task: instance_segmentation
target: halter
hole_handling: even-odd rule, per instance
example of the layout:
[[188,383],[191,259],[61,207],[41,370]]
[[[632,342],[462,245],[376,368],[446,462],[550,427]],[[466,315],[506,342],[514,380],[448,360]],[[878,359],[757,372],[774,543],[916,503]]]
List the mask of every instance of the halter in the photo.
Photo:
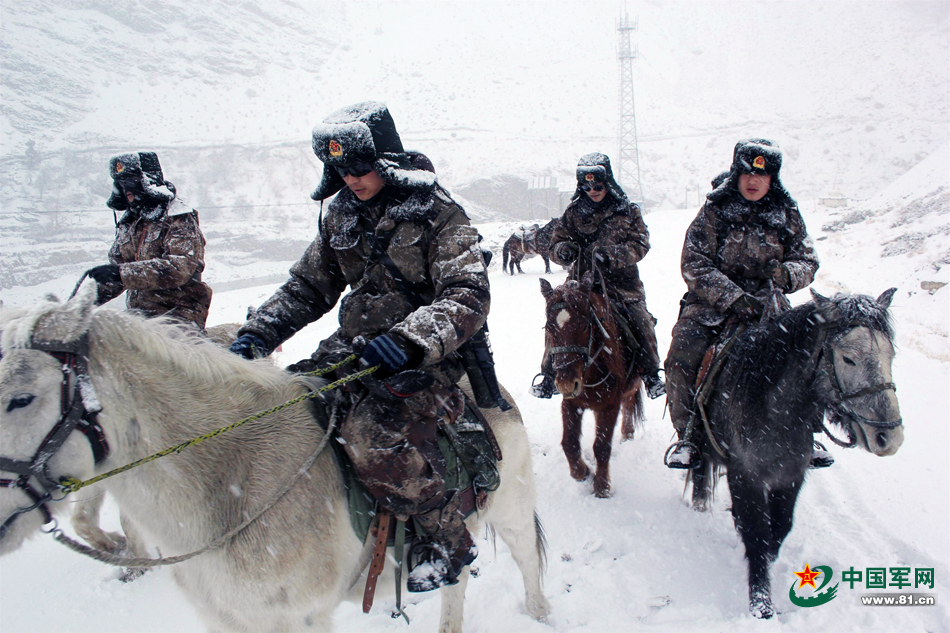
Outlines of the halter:
[[[830,366],[830,371],[822,370],[822,372],[830,376],[830,384],[833,396],[830,406],[839,415],[875,428],[884,429],[892,429],[902,425],[902,418],[889,422],[870,419],[854,411],[846,401],[888,390],[896,391],[896,384],[892,382],[884,382],[866,387],[850,393],[844,391],[835,367],[832,342],[838,338],[845,329],[853,329],[859,327],[867,327],[873,330],[867,323],[853,322],[845,324],[836,324],[825,327],[825,340],[822,345],[822,362]],[[849,443],[842,443],[824,428],[826,433],[838,446],[851,448],[858,442],[853,430],[849,428]],[[833,327],[837,330],[834,336],[828,336],[827,331]]]
[[[0,527],[0,538],[4,537],[18,516],[39,508],[44,517],[44,524],[53,521],[47,503],[53,500],[52,493],[61,490],[60,484],[52,478],[48,470],[49,462],[63,446],[71,433],[75,430],[82,432],[90,442],[95,463],[100,463],[108,457],[109,447],[102,428],[96,418],[101,409],[88,373],[88,332],[74,342],[32,342],[26,349],[46,352],[62,363],[61,402],[61,414],[59,419],[41,443],[29,461],[12,459],[0,455],[0,470],[19,475],[14,479],[0,478],[0,488],[19,488],[31,499],[33,505],[17,509]],[[33,478],[41,487],[42,492],[37,491],[30,482]]]

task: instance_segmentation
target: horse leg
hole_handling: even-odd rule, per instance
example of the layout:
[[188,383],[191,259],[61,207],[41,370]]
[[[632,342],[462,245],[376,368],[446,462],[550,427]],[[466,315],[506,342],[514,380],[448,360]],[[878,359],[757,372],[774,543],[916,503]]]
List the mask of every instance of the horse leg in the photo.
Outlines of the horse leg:
[[739,472],[738,468],[728,470],[728,478],[732,500],[732,512],[736,527],[744,543],[748,563],[749,607],[752,614],[759,619],[770,619],[774,614],[771,598],[769,570],[770,565],[769,554],[770,544],[772,540],[772,531],[766,492],[761,486],[754,483],[747,474]]
[[794,507],[801,489],[803,479],[796,482],[790,487],[770,492],[769,497],[769,510],[771,522],[771,538],[768,551],[769,562],[774,562],[777,558],[782,544],[792,528]]
[[524,274],[520,264],[520,262],[519,260],[516,264],[519,274]]
[[581,456],[580,441],[582,429],[582,418],[583,410],[571,401],[564,399],[561,406],[563,428],[563,432],[561,445],[567,459],[572,478],[578,481],[585,481],[590,475],[590,470]]
[[596,428],[596,436],[594,444],[594,452],[597,468],[593,483],[595,496],[599,498],[608,498],[610,494],[609,471],[609,462],[612,450],[612,440],[620,407],[619,403],[595,412]]
[[100,528],[100,512],[104,499],[105,493],[101,493],[77,503],[71,519],[71,523],[78,536],[95,548],[114,554],[120,553],[126,549],[126,537],[116,532],[106,532]]
[[700,466],[692,470],[690,475],[693,488],[692,493],[691,505],[692,509],[698,512],[706,512],[709,508],[712,498],[712,493],[714,482],[714,478],[713,465],[707,455]]
[[536,620],[543,622],[550,611],[550,605],[542,592],[541,579],[543,572],[545,555],[545,539],[542,526],[537,516],[534,512],[526,525],[524,519],[526,513],[518,512],[517,525],[511,523],[502,527],[494,523],[497,533],[508,546],[512,556],[521,571],[525,589],[525,604],[528,614]]
[[545,264],[545,273],[549,273],[548,274],[552,272],[550,266],[550,260],[548,256],[546,255],[542,255],[543,260]]
[[[126,550],[129,556],[139,558],[146,557],[148,553],[137,527],[120,511],[120,523],[126,538]],[[126,567],[118,579],[123,582],[130,582],[137,579],[151,568],[146,567]]]
[[465,591],[470,576],[469,567],[465,567],[459,575],[457,584],[441,587],[441,608],[439,633],[462,633],[462,627]]
[[639,387],[635,390],[632,390],[627,393],[622,400],[621,413],[622,420],[621,431],[621,442],[633,440],[637,424],[642,416],[642,403],[640,400],[640,392]]

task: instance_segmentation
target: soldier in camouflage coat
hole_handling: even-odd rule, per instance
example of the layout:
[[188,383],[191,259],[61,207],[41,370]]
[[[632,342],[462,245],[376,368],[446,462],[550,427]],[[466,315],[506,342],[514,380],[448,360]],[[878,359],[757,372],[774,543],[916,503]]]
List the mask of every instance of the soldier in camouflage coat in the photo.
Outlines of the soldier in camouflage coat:
[[489,308],[489,284],[477,233],[462,208],[436,182],[434,172],[414,167],[412,154],[405,153],[388,110],[383,104],[366,102],[335,112],[313,130],[313,148],[324,165],[323,179],[312,197],[319,201],[337,193],[321,218],[319,235],[290,271],[292,277],[254,313],[241,330],[231,350],[247,356],[264,354],[331,309],[349,287],[338,308],[340,328],[313,353],[313,364],[326,365],[362,348],[363,364],[382,366],[353,397],[351,407],[341,429],[344,447],[365,484],[383,506],[398,515],[414,515],[432,537],[431,565],[421,565],[408,575],[409,590],[422,591],[457,582],[458,573],[476,557],[475,545],[463,523],[458,493],[447,490],[443,478],[447,469],[435,438],[439,422],[452,423],[461,412],[463,398],[457,384],[464,371],[455,351],[484,324]]
[[[654,327],[656,322],[647,309],[643,284],[639,277],[638,264],[650,250],[649,234],[638,205],[631,203],[613,177],[609,157],[600,153],[591,153],[580,158],[576,171],[577,189],[550,241],[551,260],[561,265],[570,266],[569,279],[578,280],[596,268],[603,273],[610,297],[624,327],[627,344],[636,347],[636,366],[652,399],[666,392],[658,375],[659,361]],[[549,399],[555,391],[552,359],[546,354],[542,362],[541,383],[532,386],[531,394]]]
[[150,317],[168,316],[204,330],[212,296],[212,289],[201,281],[205,241],[199,226],[197,213],[178,200],[174,185],[165,180],[156,154],[149,152],[117,155],[110,160],[110,173],[114,182],[113,192],[107,204],[111,209],[125,212],[116,223],[116,237],[109,253],[110,264],[95,267],[86,273],[98,282],[98,300],[101,305],[127,291],[126,302],[129,309],[138,310]]
[[772,314],[789,309],[790,303],[784,295],[802,289],[812,282],[819,263],[798,207],[779,180],[782,152],[773,142],[762,139],[747,139],[736,144],[731,172],[717,177],[718,184],[687,230],[680,267],[689,290],[682,300],[679,318],[672,331],[672,340],[665,366],[672,422],[681,440],[668,456],[668,465],[675,468],[696,468],[700,463],[698,454],[687,440],[685,433],[693,404],[698,369],[708,347],[716,341],[728,323],[759,320],[767,306]]

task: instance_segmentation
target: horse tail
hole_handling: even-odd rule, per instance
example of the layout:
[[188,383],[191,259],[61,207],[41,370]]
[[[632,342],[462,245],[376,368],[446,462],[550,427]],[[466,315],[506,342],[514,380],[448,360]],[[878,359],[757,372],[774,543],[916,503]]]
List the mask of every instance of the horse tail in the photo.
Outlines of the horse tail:
[[510,238],[504,243],[503,250],[503,271],[507,272],[508,262],[509,260]]
[[536,549],[539,559],[540,574],[543,579],[547,564],[547,538],[541,520],[535,510],[534,519],[536,539]]

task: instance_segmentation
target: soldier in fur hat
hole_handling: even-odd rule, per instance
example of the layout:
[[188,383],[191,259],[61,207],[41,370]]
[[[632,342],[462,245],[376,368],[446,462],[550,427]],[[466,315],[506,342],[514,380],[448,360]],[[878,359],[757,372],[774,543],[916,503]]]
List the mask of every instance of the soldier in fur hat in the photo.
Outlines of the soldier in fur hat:
[[368,489],[383,506],[398,516],[413,515],[429,536],[414,557],[421,560],[406,579],[410,591],[424,591],[456,583],[460,572],[478,553],[464,524],[459,491],[445,489],[446,465],[435,434],[440,423],[453,423],[462,410],[463,396],[457,384],[464,371],[457,350],[483,326],[489,309],[489,283],[476,231],[462,209],[438,183],[430,162],[424,156],[405,151],[387,106],[367,101],[336,111],[313,129],[313,150],[324,165],[322,179],[311,198],[321,201],[335,195],[320,218],[318,236],[290,271],[290,279],[247,320],[230,350],[249,358],[265,355],[310,322],[317,320],[340,301],[338,330],[301,366],[325,366],[357,351],[364,365],[381,367],[350,394],[348,412],[340,430],[345,449]]
[[[629,202],[624,192],[614,179],[608,157],[601,153],[592,153],[581,157],[576,169],[577,189],[550,241],[551,259],[556,263],[570,267],[569,279],[579,280],[587,273],[597,268],[602,274],[616,313],[626,326],[627,336],[637,339],[626,343],[636,348],[636,367],[652,399],[666,393],[663,381],[658,377],[659,361],[654,327],[656,321],[647,309],[644,288],[639,276],[638,264],[650,249],[649,234],[637,204]],[[540,372],[541,381],[531,387],[531,394],[541,398],[549,398],[556,392],[552,357],[545,355]]]
[[197,213],[179,201],[174,184],[165,180],[157,155],[151,151],[117,155],[110,159],[110,174],[113,180],[113,191],[106,204],[114,211],[123,211],[123,215],[116,221],[116,237],[109,253],[109,263],[92,268],[85,274],[98,282],[98,303],[104,303],[127,291],[127,307],[151,316],[168,316],[204,329],[212,297],[211,287],[201,281],[205,240],[199,226]]
[[[689,290],[682,300],[679,318],[673,329],[671,346],[665,362],[671,418],[680,440],[668,450],[667,465],[673,468],[696,468],[702,463],[694,438],[685,435],[693,406],[698,370],[707,349],[717,340],[728,325],[738,322],[757,322],[767,310],[773,314],[789,309],[790,304],[785,295],[804,288],[812,282],[819,263],[796,202],[785,189],[779,177],[783,154],[775,142],[763,139],[746,139],[736,143],[731,170],[716,177],[713,190],[687,231],[682,253],[681,270]],[[813,466],[829,466],[832,460],[827,452],[817,450]]]

